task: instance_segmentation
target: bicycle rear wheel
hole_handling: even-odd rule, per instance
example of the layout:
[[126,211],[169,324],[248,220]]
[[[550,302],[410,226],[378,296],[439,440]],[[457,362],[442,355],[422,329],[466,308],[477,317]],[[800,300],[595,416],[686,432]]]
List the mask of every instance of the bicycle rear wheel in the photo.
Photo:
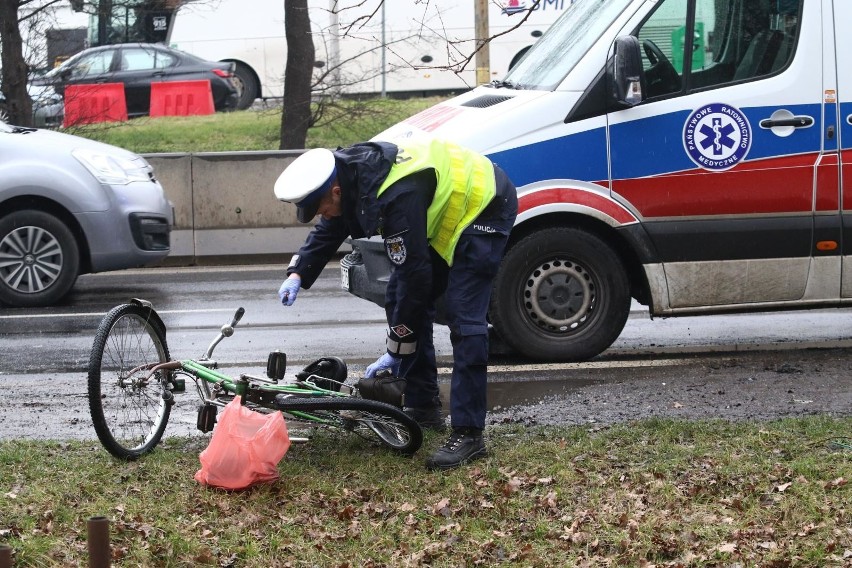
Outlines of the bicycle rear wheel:
[[150,380],[146,379],[152,366],[170,360],[164,328],[152,308],[134,304],[125,304],[114,308],[104,317],[98,328],[90,355],[88,374],[88,396],[92,421],[99,440],[111,455],[124,459],[134,459],[152,450],[159,443],[168,421],[172,403],[171,392],[164,388],[163,376],[158,372]]
[[419,425],[397,407],[384,403],[365,399],[344,397],[323,397],[319,398],[285,397],[279,395],[276,399],[276,408],[287,413],[304,413],[314,418],[308,422],[316,422],[353,432],[367,439],[378,442],[398,452],[405,454],[414,454],[422,444],[423,433]]

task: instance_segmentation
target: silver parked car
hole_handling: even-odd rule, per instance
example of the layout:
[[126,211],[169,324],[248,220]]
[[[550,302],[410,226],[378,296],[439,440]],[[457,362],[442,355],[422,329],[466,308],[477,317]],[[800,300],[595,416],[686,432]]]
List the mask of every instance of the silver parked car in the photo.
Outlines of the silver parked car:
[[[28,92],[32,101],[33,117],[34,125],[39,128],[57,128],[62,125],[64,117],[64,103],[63,99],[52,87],[46,86],[36,86],[32,84],[28,86]],[[9,123],[9,114],[8,105],[4,95],[0,90],[0,122]]]
[[140,156],[116,147],[53,131],[18,127],[0,123],[0,304],[12,306],[42,306],[56,303],[68,293],[79,274],[137,267],[160,261],[170,252],[169,239],[173,216],[171,207],[149,164]]

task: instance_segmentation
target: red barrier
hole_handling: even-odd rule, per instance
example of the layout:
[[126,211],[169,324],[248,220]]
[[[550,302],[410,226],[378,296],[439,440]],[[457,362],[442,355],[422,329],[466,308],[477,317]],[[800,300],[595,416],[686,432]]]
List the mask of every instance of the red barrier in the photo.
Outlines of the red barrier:
[[124,85],[120,83],[107,83],[103,84],[93,84],[71,85],[65,87],[64,100],[64,127],[101,122],[124,121],[128,120],[124,89]]
[[215,110],[213,101],[211,85],[209,80],[201,80],[197,81],[181,81],[152,83],[151,90],[150,117],[200,115],[213,114]]

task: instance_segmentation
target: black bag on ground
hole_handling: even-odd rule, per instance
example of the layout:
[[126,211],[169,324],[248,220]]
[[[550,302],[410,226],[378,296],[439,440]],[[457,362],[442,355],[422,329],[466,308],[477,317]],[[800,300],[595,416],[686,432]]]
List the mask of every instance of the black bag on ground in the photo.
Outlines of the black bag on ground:
[[390,404],[397,407],[403,407],[406,382],[405,378],[389,375],[383,375],[370,378],[360,378],[356,385],[362,397],[366,399],[378,401]]

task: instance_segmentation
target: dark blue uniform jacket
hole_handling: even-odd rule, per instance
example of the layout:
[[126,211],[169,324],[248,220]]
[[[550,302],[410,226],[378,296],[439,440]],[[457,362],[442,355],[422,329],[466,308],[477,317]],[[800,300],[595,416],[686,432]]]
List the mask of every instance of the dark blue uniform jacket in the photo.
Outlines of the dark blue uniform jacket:
[[342,216],[329,219],[321,218],[298,253],[298,257],[288,268],[287,273],[300,273],[303,288],[310,288],[324,267],[348,237],[359,238],[382,234],[398,280],[395,299],[388,299],[388,305],[395,305],[393,312],[387,314],[390,329],[409,330],[399,336],[391,330],[391,338],[404,343],[417,341],[415,330],[420,330],[425,311],[432,301],[432,262],[445,262],[436,254],[431,254],[426,235],[426,212],[433,198],[436,186],[435,174],[431,169],[403,178],[392,185],[378,198],[377,191],[388,174],[397,154],[397,145],[384,142],[367,142],[334,151],[339,181],[342,189]]

